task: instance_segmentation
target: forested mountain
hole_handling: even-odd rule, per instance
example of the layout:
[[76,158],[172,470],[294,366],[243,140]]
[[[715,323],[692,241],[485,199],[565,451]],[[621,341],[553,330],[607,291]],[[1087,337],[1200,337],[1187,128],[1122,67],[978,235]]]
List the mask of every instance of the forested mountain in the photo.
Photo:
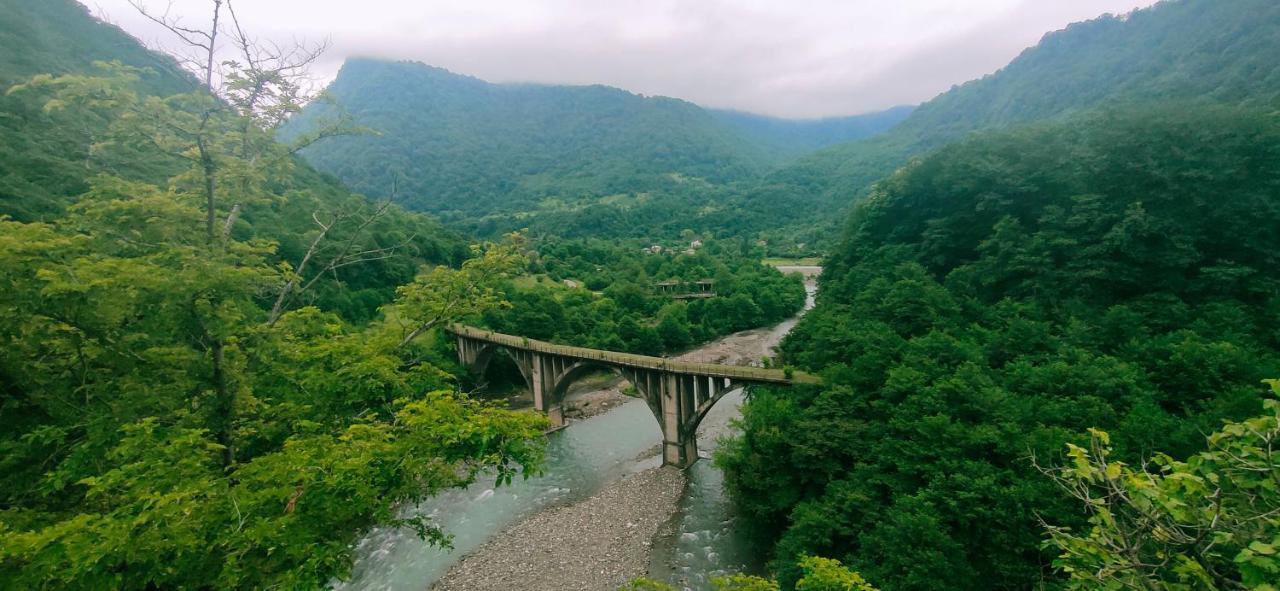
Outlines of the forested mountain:
[[[434,515],[401,512],[425,498],[490,477],[493,487],[542,469],[547,420],[536,413],[504,410],[460,391],[466,376],[440,327],[456,322],[511,326],[559,339],[599,338],[600,344],[657,353],[794,314],[806,300],[801,280],[761,264],[757,252],[723,250],[711,240],[697,255],[641,253],[640,244],[605,248],[529,243],[516,234],[499,243],[468,244],[425,214],[406,212],[387,200],[370,201],[307,166],[275,135],[280,114],[296,112],[309,49],[224,63],[167,89],[147,67],[171,63],[121,39],[119,31],[95,22],[70,0],[51,0],[35,9],[3,14],[11,30],[74,32],[81,62],[54,45],[25,45],[22,36],[4,36],[0,55],[23,55],[4,94],[3,208],[0,212],[0,471],[0,589],[318,589],[350,574],[358,537],[376,525],[405,529],[440,547],[450,542]],[[651,292],[653,277],[720,279],[725,297],[689,305]],[[584,277],[604,293],[530,279],[529,272]],[[246,54],[260,57],[281,48],[257,46],[245,35]],[[590,321],[564,326],[536,325],[559,315]],[[226,18],[229,3],[207,3]]]
[[[115,26],[100,22],[74,0],[31,2],[0,0],[6,16],[0,22],[0,101],[0,213],[21,221],[49,221],[62,217],[66,208],[92,189],[94,180],[102,175],[151,184],[165,184],[188,164],[144,136],[121,139],[122,124],[114,119],[120,105],[150,96],[163,97],[196,91],[199,83],[170,57],[149,50]],[[410,280],[421,262],[457,262],[467,253],[459,234],[442,228],[434,219],[391,207],[368,229],[372,243],[387,246],[403,243],[402,256],[371,262],[360,269],[335,270],[347,289],[336,290],[322,281],[308,298],[326,298],[328,304],[353,318],[366,318],[391,297],[395,287]],[[318,228],[312,214],[326,218],[369,210],[367,200],[294,158],[289,158],[289,173],[275,177],[268,191],[280,199],[247,201],[231,229],[238,237],[259,236],[277,241],[280,260],[300,262]],[[101,85],[71,101],[55,100],[47,80],[14,88],[37,75],[117,76],[94,62],[114,62],[143,70],[126,74],[128,86]],[[349,236],[341,223],[333,235]]]
[[[300,114],[285,131],[300,132],[343,111],[372,134],[327,140],[303,152],[316,167],[335,174],[357,190],[380,196],[395,192],[407,206],[465,220],[481,231],[491,232],[529,224],[572,234],[673,235],[697,218],[699,210],[720,208],[727,183],[752,179],[781,162],[825,145],[873,135],[893,126],[911,110],[908,106],[859,117],[796,121],[705,109],[677,99],[641,96],[606,86],[571,87],[528,84],[493,84],[418,63],[354,59],[347,62],[328,90],[334,103],[318,103]],[[685,221],[673,230],[660,225],[675,217]],[[618,229],[608,220],[616,215],[628,220]]]
[[[800,233],[864,196],[872,184],[917,155],[959,139],[976,130],[997,129],[1028,122],[1058,118],[1105,105],[1167,100],[1275,108],[1280,107],[1280,49],[1280,3],[1264,0],[1168,0],[1124,16],[1105,16],[1049,34],[998,72],[957,87],[918,107],[899,125],[883,135],[818,151],[772,174],[744,197],[747,211],[766,211],[774,221],[794,220]],[[833,235],[829,226],[821,231]]]
[[[584,196],[598,197],[667,188],[687,177],[720,183],[752,176],[764,168],[765,154],[737,138],[705,110],[687,102],[660,97],[644,97],[604,86],[565,87],[524,84],[493,84],[418,63],[349,59],[327,91],[336,103],[373,134],[327,140],[303,152],[311,163],[338,176],[355,189],[374,195],[388,195],[395,184],[403,203],[420,210],[480,215],[497,211],[529,211],[546,199],[575,201]],[[306,130],[311,120],[325,117],[331,108],[322,103],[301,113],[288,129]]]
[[[1280,117],[1273,111],[1176,103],[1112,109],[998,133],[992,131],[944,148],[884,180],[854,212],[846,242],[828,261],[817,304],[782,345],[785,362],[825,375],[827,386],[809,391],[758,390],[745,408],[744,432],[719,458],[741,508],[777,542],[774,563],[787,589],[804,554],[837,557],[886,591],[1033,588],[1055,577],[1042,523],[1081,529],[1084,517],[1075,500],[1036,467],[1063,463],[1065,443],[1089,447],[1088,428],[1109,430],[1115,458],[1135,465],[1157,450],[1181,458],[1200,450],[1222,420],[1241,420],[1261,412],[1262,379],[1280,375],[1280,188]],[[1210,552],[1187,540],[1168,543],[1194,555],[1223,580],[1267,580],[1238,561],[1249,544],[1274,534],[1260,523],[1221,534]],[[1142,554],[1158,581],[1194,576]],[[1074,546],[1089,563],[1112,560]]]
[[871,137],[887,131],[905,119],[914,110],[913,106],[899,106],[887,110],[854,116],[813,119],[785,119],[729,110],[712,110],[712,114],[745,138],[766,150],[776,162],[785,162],[824,147]]
[[85,6],[72,0],[53,0],[34,2],[23,0],[0,0],[0,11],[4,16],[0,23],[0,76],[0,87],[5,88],[38,74],[89,73],[95,60],[117,60],[134,66],[150,68],[153,73],[140,83],[143,87],[155,94],[168,95],[190,90],[196,83],[170,56],[150,51],[121,29],[93,18]]
[[[6,89],[39,74],[93,74],[93,61],[116,61],[150,70],[137,82],[141,91],[165,95],[189,91],[195,87],[195,81],[170,57],[147,50],[123,30],[92,18],[86,8],[73,0],[52,0],[45,2],[28,2],[21,0],[0,0],[0,61],[0,89]],[[102,122],[80,124],[43,112],[43,106],[0,92],[0,215],[10,215],[23,220],[58,213],[70,195],[86,190],[85,180],[94,173],[87,153]],[[126,176],[164,178],[170,171],[163,162],[139,163],[126,156],[110,164]]]
[[[1174,99],[1217,104],[1274,105],[1280,92],[1280,68],[1270,56],[1280,54],[1280,7],[1269,1],[1169,0],[1126,16],[1105,16],[1052,33],[997,73],[952,89],[913,111],[906,107],[860,117],[799,122],[703,109],[671,99],[641,97],[610,88],[490,84],[419,64],[353,60],[331,87],[335,97],[358,121],[383,135],[337,139],[310,149],[308,159],[372,195],[388,194],[395,176],[399,198],[410,206],[439,212],[485,234],[526,227],[534,231],[575,235],[667,236],[683,230],[767,239],[774,251],[798,254],[829,249],[849,205],[865,195],[871,184],[917,156],[976,131],[1068,116],[1103,105]],[[334,108],[318,105],[301,114],[297,130]],[[870,135],[803,155],[823,144]]]

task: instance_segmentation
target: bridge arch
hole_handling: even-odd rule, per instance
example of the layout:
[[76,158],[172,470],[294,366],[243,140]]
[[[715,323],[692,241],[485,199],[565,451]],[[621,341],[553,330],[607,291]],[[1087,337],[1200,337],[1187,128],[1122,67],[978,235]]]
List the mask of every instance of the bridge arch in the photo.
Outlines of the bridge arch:
[[551,396],[551,402],[562,403],[567,395],[569,387],[575,382],[592,371],[607,371],[622,379],[626,378],[621,369],[615,366],[592,360],[576,361],[562,370],[553,379],[553,386]]
[[619,366],[595,360],[579,360],[565,367],[553,378],[550,400],[550,404],[562,404],[567,396],[569,388],[577,381],[593,371],[607,371],[635,387],[641,398],[650,408],[658,422],[661,426],[660,401],[650,394],[654,389],[651,384],[646,384],[642,377]]
[[531,379],[524,355],[507,347],[494,344],[489,344],[481,347],[476,353],[475,361],[470,364],[470,370],[474,376],[483,376],[487,371],[489,365],[495,354],[500,352],[504,354],[514,363],[521,374],[527,385]]
[[686,427],[688,431],[686,435],[694,438],[701,423],[706,417],[714,406],[726,395],[736,390],[745,388],[748,384],[735,383],[731,381],[724,380],[729,383],[722,384],[711,392],[707,399],[697,403],[693,417],[689,420]]

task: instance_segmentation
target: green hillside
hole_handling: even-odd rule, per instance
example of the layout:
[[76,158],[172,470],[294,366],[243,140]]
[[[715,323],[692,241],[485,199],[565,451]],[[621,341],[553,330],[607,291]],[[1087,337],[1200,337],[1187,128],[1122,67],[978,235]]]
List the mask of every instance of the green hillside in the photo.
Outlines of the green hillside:
[[[728,185],[753,179],[781,163],[827,145],[875,135],[897,124],[910,110],[909,106],[857,117],[794,121],[723,111],[709,111],[683,101],[662,97],[646,97],[603,86],[570,87],[527,84],[493,84],[418,63],[349,59],[328,90],[337,105],[372,134],[327,140],[303,152],[309,163],[372,195],[389,195],[393,182],[407,205],[465,223],[483,234],[524,227],[569,235],[671,236],[683,229],[722,223]],[[285,131],[297,134],[338,111],[332,104],[316,104],[299,115]],[[681,220],[668,228],[668,220]]]
[[[752,176],[764,168],[764,154],[744,144],[703,109],[686,102],[660,97],[644,97],[604,86],[574,87],[489,83],[418,63],[349,59],[327,91],[361,125],[372,129],[376,135],[328,140],[303,152],[316,167],[334,174],[356,189],[374,195],[387,195],[396,176],[406,204],[419,210],[477,215],[498,211],[529,210],[544,199],[567,200],[670,188],[683,176],[719,183]],[[326,105],[318,105],[300,115],[289,131],[306,129],[312,118],[325,116]]]
[[[1035,588],[1053,570],[1042,524],[1083,526],[1078,506],[1030,461],[1059,465],[1066,442],[1087,445],[1086,428],[1109,430],[1118,459],[1133,463],[1159,450],[1180,458],[1200,450],[1221,421],[1252,417],[1261,410],[1262,379],[1280,374],[1280,232],[1280,120],[1275,113],[1178,105],[1118,110],[974,138],[939,150],[886,180],[854,213],[847,242],[829,262],[817,305],[782,345],[786,362],[825,375],[827,387],[807,392],[758,390],[745,409],[745,431],[720,459],[739,504],[777,542],[774,565],[786,581],[796,577],[796,561],[803,554],[838,557],[886,591]],[[1239,580],[1229,541],[1224,541],[1223,577]]]
[[154,73],[143,80],[142,86],[152,93],[164,95],[186,91],[192,88],[194,80],[169,56],[149,51],[121,29],[93,18],[85,6],[73,0],[43,0],[36,2],[25,0],[0,0],[0,46],[6,50],[0,53],[0,87],[7,87],[38,74],[86,73],[92,70],[92,62],[96,60],[117,60],[133,66],[150,68]]
[[[795,222],[799,233],[831,219],[868,192],[871,185],[907,162],[909,158],[961,138],[976,130],[1004,128],[1021,123],[1059,118],[1105,105],[1168,100],[1276,108],[1280,103],[1280,34],[1280,4],[1266,0],[1217,1],[1213,0],[1168,0],[1125,16],[1110,16],[1075,24],[1049,35],[996,73],[954,88],[917,108],[901,124],[881,136],[824,149],[768,176],[744,197],[747,210],[770,209],[774,220]],[[827,224],[821,233],[834,234]]]
[[[198,84],[169,57],[151,51],[116,27],[97,20],[75,0],[49,0],[36,3],[13,0],[0,0],[6,18],[0,20],[0,87],[9,92],[0,92],[0,214],[21,221],[52,221],[61,218],[103,175],[163,186],[184,169],[185,163],[146,141],[122,141],[112,123],[120,114],[112,105],[147,96],[163,97],[194,91]],[[343,290],[322,283],[310,297],[356,319],[367,318],[392,297],[395,286],[411,280],[420,262],[455,262],[467,252],[462,238],[431,218],[394,208],[373,227],[375,242],[385,245],[412,236],[403,256],[372,262],[359,270],[349,268],[336,273]],[[365,198],[352,193],[333,178],[317,172],[298,159],[290,159],[288,174],[278,177],[269,189],[275,200],[248,202],[234,229],[239,237],[260,236],[277,241],[280,260],[297,262],[303,255],[316,228],[312,213],[355,210],[367,205]],[[53,95],[37,88],[13,92],[10,87],[40,74],[101,76],[105,73],[94,62],[114,62],[145,69],[128,88],[103,87],[88,101],[64,109],[47,109]]]
[[[149,70],[137,85],[143,93],[166,95],[190,91],[196,83],[172,58],[149,51],[121,29],[92,18],[86,8],[73,0],[50,0],[44,1],[0,0],[0,86],[2,90],[40,74],[94,73],[93,61],[114,61]],[[35,219],[58,214],[70,196],[87,190],[87,147],[94,141],[92,133],[105,123],[99,121],[83,124],[43,111],[43,104],[0,92],[0,214],[22,219]],[[99,161],[98,166],[109,166],[124,177],[162,179],[174,170],[159,162],[143,162],[126,156],[109,163]]]
[[787,119],[758,115],[739,111],[715,110],[711,111],[714,116],[750,142],[763,148],[775,162],[783,163],[825,147],[875,136],[892,128],[909,116],[915,107],[909,106],[898,106],[883,111],[854,116],[811,119]]

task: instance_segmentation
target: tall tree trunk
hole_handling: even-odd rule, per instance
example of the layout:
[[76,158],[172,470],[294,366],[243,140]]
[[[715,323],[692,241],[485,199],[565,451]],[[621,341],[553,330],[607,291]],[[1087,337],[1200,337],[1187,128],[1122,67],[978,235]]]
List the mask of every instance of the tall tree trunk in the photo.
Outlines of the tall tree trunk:
[[222,463],[224,468],[231,466],[235,460],[235,453],[233,432],[235,420],[235,402],[226,377],[224,347],[221,339],[215,339],[211,347],[212,363],[212,379],[215,391],[216,403],[216,429],[215,436],[218,442],[222,447]]
[[[216,224],[216,164],[204,138],[202,129],[201,134],[197,139],[197,146],[199,151],[204,184],[204,189],[206,201],[206,244],[211,247],[215,244],[217,237],[215,228]],[[206,119],[210,116],[206,113]]]

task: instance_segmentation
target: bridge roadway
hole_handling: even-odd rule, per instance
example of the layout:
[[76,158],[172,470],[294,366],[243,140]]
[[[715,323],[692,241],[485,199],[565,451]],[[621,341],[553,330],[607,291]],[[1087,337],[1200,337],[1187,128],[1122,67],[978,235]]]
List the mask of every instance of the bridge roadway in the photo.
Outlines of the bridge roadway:
[[650,408],[663,431],[663,464],[687,467],[697,460],[696,429],[710,408],[727,393],[749,384],[781,385],[821,384],[820,378],[804,373],[762,368],[676,361],[671,359],[562,345],[455,324],[446,329],[457,339],[457,349],[460,362],[476,374],[482,374],[496,351],[502,351],[514,361],[532,391],[535,407],[546,414],[556,426],[564,425],[562,403],[569,386],[580,377],[593,370],[605,369],[614,372],[635,386]]

